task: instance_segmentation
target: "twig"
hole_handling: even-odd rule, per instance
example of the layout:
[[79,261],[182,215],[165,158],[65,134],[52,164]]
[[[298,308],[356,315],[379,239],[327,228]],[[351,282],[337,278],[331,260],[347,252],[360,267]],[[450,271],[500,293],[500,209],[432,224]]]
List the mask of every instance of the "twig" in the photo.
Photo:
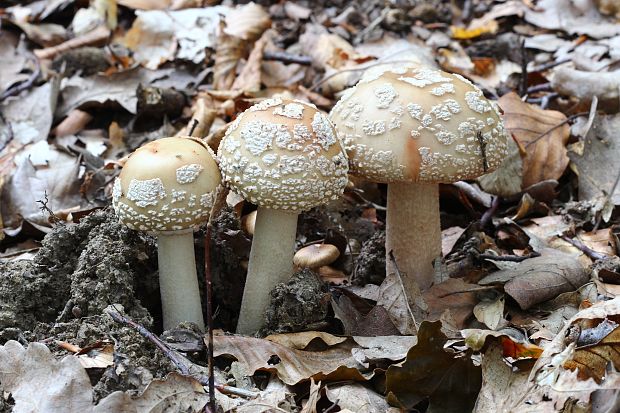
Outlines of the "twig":
[[340,400],[341,399],[338,399],[334,402],[328,407],[321,412],[323,413],[329,413],[331,412],[337,407]]
[[194,136],[192,135],[197,126],[198,126],[199,122],[198,120],[194,118],[194,119],[191,120],[191,125],[189,131],[188,136]]
[[522,97],[526,95],[527,93],[528,74],[527,67],[528,60],[527,53],[525,46],[525,39],[521,39],[520,45],[521,61],[521,81],[519,87],[519,95]]
[[[566,124],[571,122],[575,119],[581,116],[589,115],[589,112],[581,112],[572,115],[568,117],[564,120],[561,122],[551,127],[533,140],[525,145],[526,148],[535,143],[541,139],[546,135],[550,133],[554,130]],[[503,114],[505,115],[510,113],[510,112]]]
[[495,196],[492,202],[491,207],[486,210],[483,214],[480,220],[480,224],[482,228],[484,228],[488,226],[491,222],[492,218],[496,212],[498,208],[501,203],[501,197],[499,196]]
[[[105,312],[117,323],[126,325],[134,329],[141,335],[150,341],[166,355],[183,375],[191,377],[197,380],[202,386],[207,386],[209,382],[209,378],[203,375],[191,373],[190,368],[180,356],[158,337],[143,326],[127,317],[120,314],[120,312],[107,309]],[[215,384],[214,387],[221,392],[247,398],[252,398],[257,397],[260,393],[225,385]]]
[[111,32],[106,26],[100,26],[81,36],[66,41],[60,44],[42,49],[35,50],[34,53],[39,59],[52,59],[57,55],[66,51],[89,45],[101,43],[109,39]]
[[312,60],[311,56],[292,54],[284,52],[274,51],[265,51],[263,54],[263,60],[272,61],[277,61],[281,62],[285,64],[296,64],[303,65],[307,66],[312,64]]
[[0,95],[0,102],[4,101],[8,97],[16,95],[27,89],[31,88],[34,83],[41,73],[41,69],[40,64],[38,59],[31,57],[35,64],[35,69],[32,73],[27,79],[8,88]]
[[546,82],[548,83],[544,83],[532,86],[527,88],[526,93],[529,94],[543,91],[547,91],[551,90],[551,82]]
[[542,72],[552,68],[571,61],[571,58],[564,58],[559,60],[551,62],[532,68],[531,72]]
[[590,258],[596,260],[600,260],[608,258],[608,256],[593,250],[587,246],[577,239],[573,239],[565,235],[561,235],[560,238],[565,241],[571,244],[585,254]]
[[470,293],[474,292],[492,290],[496,289],[496,286],[480,286],[478,287],[455,291],[453,291],[440,295],[437,296],[437,298],[444,298],[452,295],[459,294]]
[[205,266],[205,279],[207,295],[207,319],[208,341],[208,352],[209,385],[210,405],[212,410],[215,411],[215,388],[213,367],[214,369],[213,328],[212,299],[213,296],[212,291],[211,254],[210,255],[211,234],[212,225],[210,219],[206,228],[204,252]]
[[391,64],[396,63],[413,63],[413,60],[395,60],[393,61],[378,61],[373,63],[352,68],[348,68],[339,70],[325,77],[311,86],[309,89],[311,91],[315,90],[324,83],[330,79],[343,73],[350,72],[363,71],[372,67]]
[[488,259],[497,261],[514,262],[521,262],[531,258],[539,257],[541,254],[537,252],[533,252],[525,256],[508,255],[504,255],[498,256],[491,254],[479,254],[477,258],[484,259]]

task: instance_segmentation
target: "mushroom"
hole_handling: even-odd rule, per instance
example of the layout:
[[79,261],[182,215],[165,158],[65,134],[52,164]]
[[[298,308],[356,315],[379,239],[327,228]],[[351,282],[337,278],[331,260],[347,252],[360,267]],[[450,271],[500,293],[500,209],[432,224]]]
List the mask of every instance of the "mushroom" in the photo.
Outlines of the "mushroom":
[[218,156],[224,182],[248,201],[258,206],[247,276],[237,330],[240,334],[252,334],[261,327],[269,301],[269,293],[278,283],[286,282],[292,273],[292,265],[298,213],[335,199],[341,195],[347,182],[348,163],[344,149],[326,115],[322,113],[313,105],[302,102],[274,98],[260,102],[239,115],[226,132],[218,150]]
[[257,211],[255,210],[241,217],[241,225],[242,229],[249,235],[252,236],[254,235],[256,219]]
[[337,260],[340,255],[340,252],[337,247],[331,244],[312,244],[298,250],[293,257],[293,264],[300,268],[309,268],[314,270],[332,263]]
[[433,260],[441,255],[441,237],[439,209],[439,184],[474,178],[492,171],[501,163],[507,153],[507,137],[496,105],[485,98],[483,92],[462,76],[424,67],[405,67],[401,66],[366,73],[356,86],[346,92],[329,114],[347,150],[352,174],[377,182],[388,183],[386,235],[387,274],[397,271],[389,257],[391,250],[402,273],[404,286],[411,298],[416,284],[422,289],[428,288],[434,280]]
[[215,190],[222,179],[212,151],[200,140],[193,138],[173,137],[153,141],[139,148],[129,156],[113,187],[113,206],[120,220],[131,229],[157,234],[160,291],[162,303],[164,329],[169,329],[184,321],[196,323],[200,328],[204,327],[194,254],[193,229],[209,218]]

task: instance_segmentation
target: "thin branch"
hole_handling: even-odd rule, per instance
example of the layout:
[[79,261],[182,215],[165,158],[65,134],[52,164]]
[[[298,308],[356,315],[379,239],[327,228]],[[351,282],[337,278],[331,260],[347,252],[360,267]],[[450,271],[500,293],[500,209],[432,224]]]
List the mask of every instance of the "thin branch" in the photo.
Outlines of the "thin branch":
[[479,254],[477,258],[484,259],[488,259],[496,261],[513,262],[521,262],[531,258],[539,257],[541,254],[537,252],[533,252],[525,256],[507,255],[502,255],[498,256],[491,254]]
[[205,268],[205,279],[207,295],[207,320],[208,344],[207,355],[208,353],[209,385],[210,405],[212,410],[215,411],[215,400],[214,367],[213,331],[212,295],[211,252],[210,254],[211,232],[212,227],[211,220],[208,221],[206,229],[204,250]]
[[600,260],[608,258],[608,256],[593,250],[587,246],[577,239],[573,239],[565,235],[561,235],[560,238],[565,241],[571,244],[582,252],[590,258],[594,260]]
[[[150,341],[163,352],[166,357],[168,357],[180,372],[182,374],[194,378],[203,386],[208,386],[209,382],[209,377],[199,374],[192,374],[190,368],[180,356],[158,337],[143,326],[127,317],[120,314],[120,312],[107,309],[105,312],[117,323],[129,326],[135,330],[141,335]],[[247,398],[252,398],[257,397],[260,393],[252,392],[247,390],[225,385],[215,384],[215,388],[221,392]]]
[[281,62],[285,64],[296,64],[308,66],[312,64],[312,60],[311,56],[292,54],[284,52],[274,51],[265,51],[263,54],[263,60],[270,61],[277,61]]
[[40,65],[39,60],[33,57],[32,61],[33,60],[35,64],[35,69],[27,79],[8,88],[0,95],[0,103],[10,96],[14,96],[22,92],[22,91],[30,89],[41,73],[41,69]]

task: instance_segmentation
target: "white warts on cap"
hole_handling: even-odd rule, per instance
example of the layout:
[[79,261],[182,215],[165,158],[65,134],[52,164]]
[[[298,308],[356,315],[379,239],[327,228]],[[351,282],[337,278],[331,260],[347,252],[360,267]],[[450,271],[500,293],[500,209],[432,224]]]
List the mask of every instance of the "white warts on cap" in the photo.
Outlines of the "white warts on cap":
[[416,181],[434,183],[477,177],[496,168],[504,158],[507,150],[507,138],[496,105],[485,98],[482,92],[468,80],[460,76],[429,68],[399,66],[395,67],[384,66],[378,69],[367,71],[356,86],[346,91],[329,115],[347,149],[352,174],[380,182],[399,182]]
[[230,187],[246,199],[260,206],[291,211],[306,210],[335,198],[342,193],[347,182],[348,163],[345,152],[328,118],[312,105],[299,101],[288,101],[281,99],[269,99],[267,103],[259,103],[237,117],[238,123],[237,129],[228,129],[220,145],[218,152],[219,163],[224,180]]
[[200,173],[204,169],[201,165],[195,164],[189,164],[176,169],[176,179],[179,184],[187,184],[195,181]]
[[133,179],[130,181],[127,193],[127,198],[132,201],[134,201],[136,205],[143,208],[157,204],[159,200],[165,198],[166,194],[162,180],[159,178],[152,178],[154,179],[143,180]]

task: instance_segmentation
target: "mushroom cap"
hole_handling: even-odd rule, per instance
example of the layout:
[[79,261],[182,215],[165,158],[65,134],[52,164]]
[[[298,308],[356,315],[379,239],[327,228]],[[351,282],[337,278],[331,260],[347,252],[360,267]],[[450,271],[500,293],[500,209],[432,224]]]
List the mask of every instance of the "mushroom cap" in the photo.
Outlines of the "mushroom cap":
[[271,98],[256,104],[238,116],[228,129],[218,148],[218,157],[224,181],[237,193],[258,206],[294,212],[303,211],[335,199],[342,194],[347,182],[348,162],[345,151],[331,123],[326,116],[313,105],[299,101]]
[[332,110],[330,116],[347,150],[352,174],[378,182],[450,183],[464,179],[472,179],[494,170],[507,155],[507,137],[496,104],[486,99],[481,90],[460,75],[429,68],[400,66],[366,73],[355,87],[347,91]]
[[316,268],[333,263],[340,256],[340,252],[336,246],[329,244],[313,244],[300,249],[294,254],[293,261],[294,265],[303,268]]
[[114,208],[121,221],[130,228],[143,231],[160,232],[190,230],[208,218],[213,201],[214,192],[221,181],[221,176],[212,151],[200,140],[188,137],[172,137],[152,141],[139,148],[129,156],[119,176],[115,181],[112,194]]

